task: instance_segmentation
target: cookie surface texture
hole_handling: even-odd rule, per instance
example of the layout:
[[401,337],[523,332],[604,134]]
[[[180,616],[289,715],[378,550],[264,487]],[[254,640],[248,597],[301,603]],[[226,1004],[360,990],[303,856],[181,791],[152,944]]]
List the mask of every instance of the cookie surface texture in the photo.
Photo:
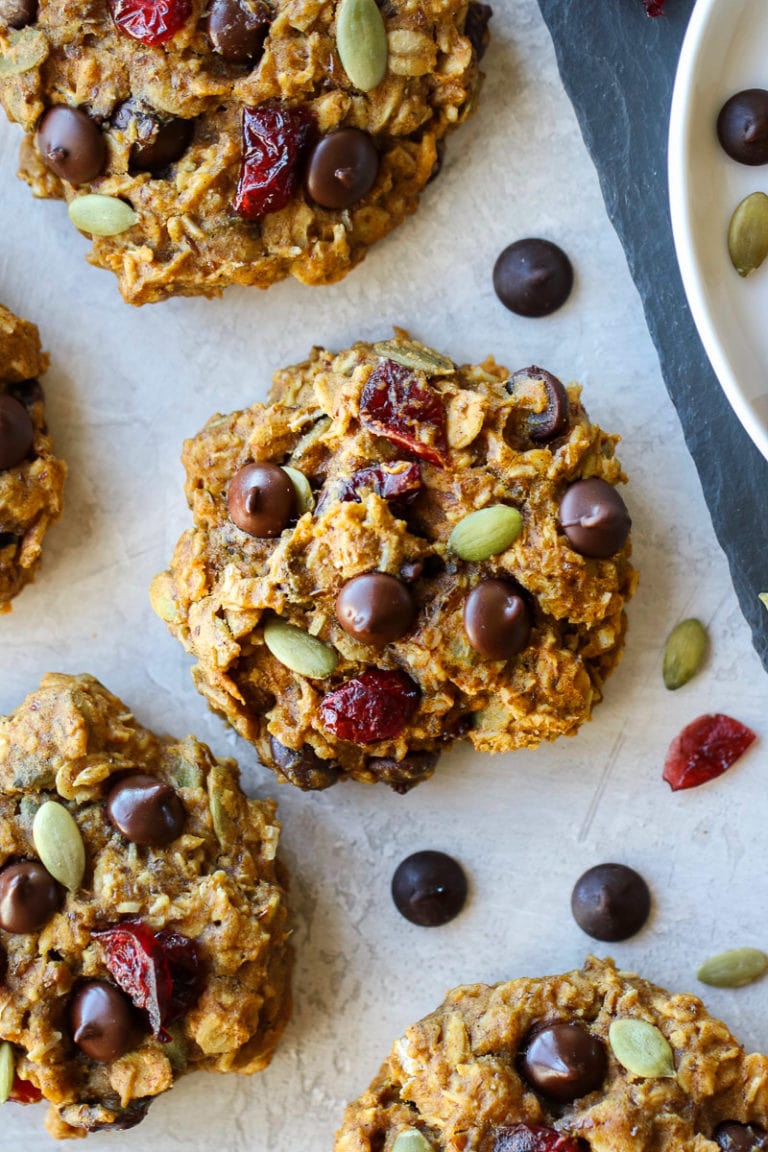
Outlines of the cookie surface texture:
[[290,1011],[289,979],[291,963],[282,870],[275,858],[279,836],[274,803],[245,798],[234,760],[219,760],[196,739],[159,738],[139,725],[124,704],[91,677],[49,674],[13,714],[0,720],[0,952],[5,974],[0,987],[0,1052],[12,1060],[15,1074],[9,1107],[43,1097],[50,1102],[47,1127],[59,1139],[139,1124],[153,1100],[184,1073],[201,1069],[252,1073],[267,1066]]
[[53,442],[46,424],[44,394],[38,378],[48,367],[48,357],[42,350],[37,327],[29,321],[18,318],[0,304],[0,612],[9,611],[11,599],[33,578],[39,563],[43,539],[49,526],[61,513],[66,464],[54,455]]
[[0,97],[9,118],[25,129],[20,174],[37,197],[73,199],[96,196],[73,209],[73,220],[94,242],[89,261],[116,274],[125,300],[138,305],[176,295],[216,295],[229,284],[267,286],[291,274],[308,285],[336,282],[365,257],[367,250],[416,210],[421,192],[439,168],[442,137],[471,113],[480,81],[478,62],[488,38],[489,6],[464,0],[395,0],[379,6],[370,0],[190,0],[33,0],[8,6],[10,27],[0,27]]
[[[455,988],[436,1011],[408,1029],[395,1046],[368,1090],[348,1107],[334,1145],[335,1152],[371,1152],[403,1148],[429,1152],[588,1152],[714,1152],[726,1148],[762,1147],[768,1118],[768,1057],[746,1053],[724,1024],[710,1016],[698,997],[669,993],[632,973],[618,971],[610,960],[588,959],[583,970],[541,979],[520,979],[492,986],[474,985]],[[557,1063],[545,1056],[532,1073],[530,1058],[538,1027],[551,1038],[557,1026],[576,1030],[590,1059],[579,1062],[567,1054],[556,1073],[571,1073],[558,1101],[548,1094],[554,1086],[542,1078]],[[627,1021],[669,1054],[672,1064],[638,1073],[623,1067],[611,1048],[616,1022],[625,1034]]]
[[[624,477],[614,452],[615,439],[588,420],[578,389],[533,366],[513,374],[493,361],[461,367],[401,332],[393,340],[357,345],[337,354],[317,348],[306,363],[276,373],[268,404],[212,418],[198,436],[183,445],[186,491],[195,524],[178,542],[169,569],[152,581],[152,606],[195,659],[192,678],[211,706],[257,747],[263,763],[302,788],[323,788],[341,778],[385,782],[402,793],[432,773],[440,750],[464,735],[482,752],[510,751],[576,732],[601,697],[603,682],[620,657],[625,629],[625,603],[637,583],[629,558],[629,518],[616,486]],[[288,510],[277,475],[282,467],[295,481],[295,504]],[[578,505],[580,532],[563,526],[561,506]]]

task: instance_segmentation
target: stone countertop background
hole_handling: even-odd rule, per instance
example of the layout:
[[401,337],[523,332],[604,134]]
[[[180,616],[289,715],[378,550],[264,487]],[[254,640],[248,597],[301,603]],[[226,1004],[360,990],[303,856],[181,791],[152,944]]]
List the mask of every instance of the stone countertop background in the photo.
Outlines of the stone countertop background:
[[[86,265],[87,241],[72,228],[61,203],[34,204],[14,175],[19,130],[2,124],[0,300],[38,323],[53,364],[45,380],[56,447],[70,465],[64,517],[49,535],[42,573],[1,622],[0,713],[11,711],[46,671],[91,672],[128,703],[143,724],[180,736],[193,731],[220,755],[236,755],[250,791],[278,795],[292,890],[297,957],[294,1016],[270,1069],[254,1078],[191,1076],[154,1104],[144,1124],[127,1133],[89,1136],[89,1148],[201,1152],[330,1152],[345,1102],[363,1090],[406,1025],[432,1009],[453,984],[566,971],[594,950],[676,991],[699,991],[748,1046],[768,1050],[768,981],[736,991],[702,989],[694,975],[702,959],[739,944],[768,948],[768,883],[762,857],[768,802],[765,789],[768,679],[754,652],[654,350],[623,252],[603,207],[598,180],[557,72],[553,47],[535,0],[497,3],[480,112],[450,140],[444,172],[427,192],[418,215],[382,244],[340,285],[320,290],[284,283],[268,291],[229,290],[220,301],[180,300],[135,311],[122,303],[111,275]],[[273,369],[303,358],[314,343],[340,348],[357,338],[380,339],[398,324],[461,362],[492,354],[513,369],[533,362],[583,384],[588,412],[604,427],[620,433],[640,590],[631,604],[627,652],[591,722],[577,737],[527,753],[491,758],[458,748],[445,756],[435,778],[403,798],[384,788],[343,785],[313,797],[278,786],[248,747],[207,710],[190,683],[189,660],[149,609],[146,589],[187,524],[179,446],[216,410],[225,412],[264,398]],[[654,914],[642,933],[621,945],[601,946],[581,933],[569,915],[570,888],[584,869],[605,859],[626,862],[644,874],[654,892]],[[491,290],[492,263],[505,244],[527,235],[544,235],[567,249],[577,273],[569,304],[549,318],[529,321],[504,311]],[[725,711],[756,729],[759,740],[730,773],[699,789],[673,795],[661,779],[665,750],[680,728],[702,712]],[[441,929],[421,929],[400,918],[389,897],[390,876],[400,859],[421,848],[441,848],[460,859],[470,879],[470,899],[461,917]],[[673,694],[662,687],[661,658],[665,637],[676,622],[698,615],[711,631],[711,654],[699,677]],[[54,1146],[42,1127],[43,1107],[6,1106],[0,1120],[0,1149],[42,1152]]]

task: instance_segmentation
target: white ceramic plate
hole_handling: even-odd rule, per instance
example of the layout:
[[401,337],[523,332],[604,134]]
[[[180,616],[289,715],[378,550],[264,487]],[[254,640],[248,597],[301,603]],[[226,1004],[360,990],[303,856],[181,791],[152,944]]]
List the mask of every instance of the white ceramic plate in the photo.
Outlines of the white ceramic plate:
[[718,144],[715,127],[720,107],[732,94],[750,87],[768,88],[768,0],[697,0],[681,51],[672,104],[669,145],[669,182],[672,223],[679,265],[692,314],[710,361],[735,412],[760,451],[768,460],[768,262],[744,280],[732,267],[727,248],[727,230],[732,213],[742,198],[755,191],[768,192],[768,166],[748,167],[731,160]]

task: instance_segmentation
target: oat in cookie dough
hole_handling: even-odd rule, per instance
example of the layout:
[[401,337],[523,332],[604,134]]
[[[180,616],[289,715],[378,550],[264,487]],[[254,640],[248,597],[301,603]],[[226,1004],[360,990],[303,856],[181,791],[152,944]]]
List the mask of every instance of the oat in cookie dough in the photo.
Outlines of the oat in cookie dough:
[[746,1053],[724,1024],[710,1016],[698,997],[669,993],[634,974],[617,970],[611,960],[588,959],[583,970],[541,979],[521,979],[495,985],[470,985],[454,989],[435,1012],[410,1028],[397,1043],[368,1090],[348,1107],[334,1145],[335,1152],[587,1152],[747,1152],[768,1147],[768,1056]]
[[0,305],[0,613],[10,611],[10,601],[33,578],[40,559],[43,538],[48,528],[61,512],[66,465],[53,454],[53,443],[46,424],[43,388],[37,379],[48,367],[48,356],[42,352],[38,330],[34,324],[18,317]]
[[57,1138],[78,1137],[93,1131],[129,1128],[141,1121],[153,1099],[185,1072],[202,1069],[251,1073],[267,1066],[290,1012],[290,959],[283,873],[275,855],[280,835],[273,802],[247,799],[240,790],[236,762],[218,759],[198,740],[160,738],[139,725],[124,704],[90,676],[50,675],[0,727],[0,1088],[10,1088],[10,1101],[49,1100],[48,1130]]
[[509,751],[575,733],[602,695],[602,682],[620,658],[625,628],[625,603],[637,583],[629,558],[629,515],[616,486],[624,478],[613,448],[617,439],[589,421],[576,384],[566,387],[547,371],[532,366],[512,373],[493,361],[461,367],[399,331],[394,338],[333,353],[317,347],[307,362],[276,373],[269,404],[215,417],[182,450],[194,526],[179,539],[169,569],[152,581],[152,606],[195,659],[192,678],[213,709],[225,716],[280,776],[304,789],[323,788],[343,777],[386,783],[402,793],[432,774],[441,748],[466,735],[480,751]]
[[1,0],[0,5],[0,97],[9,118],[25,130],[20,174],[36,196],[67,199],[76,225],[95,239],[90,262],[116,273],[124,299],[137,305],[176,295],[216,295],[230,283],[266,287],[290,274],[309,285],[336,282],[363,259],[368,249],[416,210],[421,192],[439,168],[443,137],[472,111],[480,79],[478,64],[488,40],[489,5],[463,0],[289,0],[51,0]]

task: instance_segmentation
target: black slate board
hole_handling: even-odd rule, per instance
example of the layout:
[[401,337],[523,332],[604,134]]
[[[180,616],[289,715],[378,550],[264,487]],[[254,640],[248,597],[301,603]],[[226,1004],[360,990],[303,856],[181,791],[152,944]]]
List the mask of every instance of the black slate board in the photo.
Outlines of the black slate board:
[[537,0],[555,45],[560,73],[579,120],[583,137],[596,166],[607,210],[625,250],[631,272],[641,296],[650,333],[658,351],[666,385],[681,421],[686,441],[696,465],[717,536],[727,556],[735,589],[761,661],[768,670],[768,613],[757,595],[768,590],[768,467],[731,410],[705,355],[688,308],[674,252],[667,193],[667,137],[672,91],[679,53],[694,0],[666,0],[664,16],[648,19],[640,0]]

